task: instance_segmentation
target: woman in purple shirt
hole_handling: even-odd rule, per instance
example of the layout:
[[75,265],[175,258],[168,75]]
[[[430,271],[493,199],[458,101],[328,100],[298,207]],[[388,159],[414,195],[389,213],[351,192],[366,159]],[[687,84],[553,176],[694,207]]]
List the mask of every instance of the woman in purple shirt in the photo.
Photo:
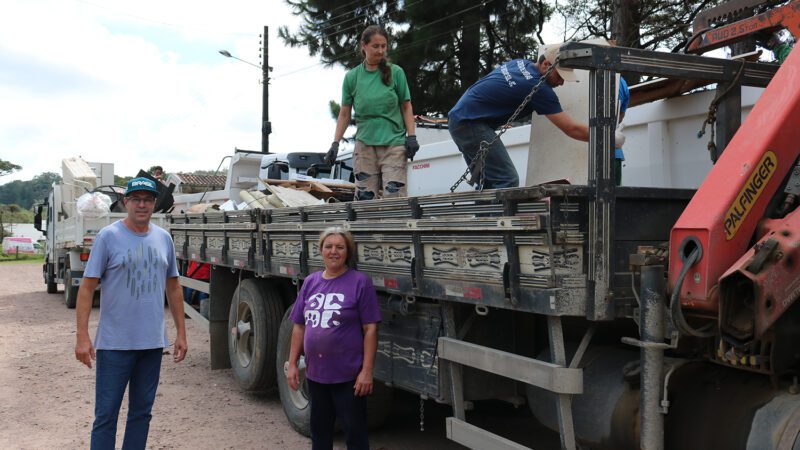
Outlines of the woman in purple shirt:
[[350,267],[357,256],[352,235],[340,227],[331,227],[322,232],[318,244],[324,261],[325,271],[312,273],[304,281],[290,316],[293,325],[287,377],[290,387],[295,390],[299,388],[300,376],[297,364],[301,353],[305,355],[306,371],[311,408],[311,436],[313,449],[332,449],[334,425],[337,418],[345,434],[348,449],[368,449],[366,398],[373,391],[373,371],[377,346],[377,325],[381,320],[377,297],[370,278]]

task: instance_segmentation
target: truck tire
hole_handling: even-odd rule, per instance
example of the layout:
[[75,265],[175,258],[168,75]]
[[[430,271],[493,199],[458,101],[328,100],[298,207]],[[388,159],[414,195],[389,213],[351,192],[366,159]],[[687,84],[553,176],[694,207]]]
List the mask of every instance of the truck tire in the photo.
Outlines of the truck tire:
[[[304,370],[301,370],[301,385],[297,391],[292,390],[287,381],[285,373],[290,351],[293,323],[289,318],[293,305],[286,312],[281,323],[278,340],[277,361],[276,360],[279,393],[284,412],[292,428],[302,435],[310,437],[310,404]],[[371,429],[379,427],[383,424],[391,411],[393,394],[393,389],[378,380],[374,380],[373,392],[367,399],[367,410],[368,424]]]
[[65,303],[68,309],[74,309],[76,306],[79,286],[72,286],[72,277],[71,272],[68,267],[65,271],[65,276],[64,280],[65,288],[64,286]]
[[304,436],[310,437],[310,406],[307,383],[305,377],[305,370],[301,370],[301,379],[300,388],[296,391],[292,390],[287,381],[285,367],[288,363],[293,326],[293,322],[289,318],[293,305],[291,305],[284,315],[280,327],[278,338],[277,358],[276,363],[279,395],[284,412],[293,429]]
[[275,386],[275,366],[278,332],[281,318],[282,306],[280,298],[273,289],[254,279],[248,279],[241,282],[234,293],[229,312],[228,351],[232,369],[239,384],[245,391],[254,392],[264,391]]
[[393,389],[385,384],[381,381],[374,379],[373,392],[369,396],[367,400],[367,406],[368,424],[370,429],[379,428],[384,424],[392,409],[393,395]]
[[57,292],[57,282],[54,281],[55,277],[54,275],[53,264],[49,263],[46,263],[45,268],[45,280],[47,287],[47,293],[52,294]]

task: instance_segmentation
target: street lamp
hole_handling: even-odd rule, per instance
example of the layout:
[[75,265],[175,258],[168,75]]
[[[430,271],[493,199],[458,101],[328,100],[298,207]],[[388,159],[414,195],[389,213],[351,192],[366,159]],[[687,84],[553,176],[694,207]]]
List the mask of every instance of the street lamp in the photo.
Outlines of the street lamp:
[[264,49],[263,65],[259,66],[255,64],[235,56],[226,50],[220,50],[219,53],[225,57],[232,58],[257,68],[261,69],[262,73],[262,124],[261,128],[262,134],[262,144],[261,149],[262,153],[269,153],[269,134],[271,134],[271,124],[269,121],[268,100],[269,94],[268,88],[269,84],[269,73],[272,69],[268,64],[268,27],[265,26],[263,35],[264,41]]

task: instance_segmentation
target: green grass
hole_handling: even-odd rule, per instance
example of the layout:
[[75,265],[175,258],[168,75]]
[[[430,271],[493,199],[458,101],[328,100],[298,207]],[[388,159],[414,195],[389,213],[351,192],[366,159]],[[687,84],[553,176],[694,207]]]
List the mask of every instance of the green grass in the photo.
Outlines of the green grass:
[[14,254],[8,255],[4,254],[0,254],[0,263],[4,263],[13,264],[17,263],[21,264],[36,263],[44,263],[44,255],[19,255],[18,259]]

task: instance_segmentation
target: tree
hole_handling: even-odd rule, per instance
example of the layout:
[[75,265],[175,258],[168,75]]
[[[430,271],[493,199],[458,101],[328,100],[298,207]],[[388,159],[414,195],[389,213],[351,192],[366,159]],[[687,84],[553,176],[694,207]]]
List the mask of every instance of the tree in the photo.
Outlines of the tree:
[[9,174],[15,171],[22,169],[22,167],[18,165],[11,163],[11,162],[0,159],[0,176],[4,176]]
[[453,0],[446,2],[435,2],[419,0],[359,0],[344,3],[333,0],[286,0],[295,15],[304,15],[304,23],[296,33],[283,26],[279,30],[279,35],[289,46],[307,48],[311,56],[319,56],[325,66],[340,65],[346,68],[354,67],[363,60],[358,45],[361,31],[368,25],[375,24],[383,26],[390,35],[390,58],[395,61],[406,71],[415,113],[447,113],[457,101],[464,90],[504,60],[523,57],[532,58],[538,44],[543,42],[541,32],[553,9],[544,1],[514,0],[488,0],[480,3],[469,0]]
[[566,31],[564,40],[598,37],[615,40],[619,46],[647,49],[667,49],[673,52],[682,50],[692,33],[691,24],[699,12],[719,4],[723,0],[705,0],[683,1],[654,0],[650,1],[636,0],[567,0],[564,4],[558,8],[558,13],[564,17]]
[[122,176],[114,175],[114,185],[116,186],[120,186],[125,187],[130,180],[134,178],[133,176]]
[[16,180],[0,186],[0,204],[16,204],[25,209],[30,209],[34,203],[43,201],[47,196],[53,184],[61,181],[61,177],[57,174],[52,172],[44,172],[27,181]]

